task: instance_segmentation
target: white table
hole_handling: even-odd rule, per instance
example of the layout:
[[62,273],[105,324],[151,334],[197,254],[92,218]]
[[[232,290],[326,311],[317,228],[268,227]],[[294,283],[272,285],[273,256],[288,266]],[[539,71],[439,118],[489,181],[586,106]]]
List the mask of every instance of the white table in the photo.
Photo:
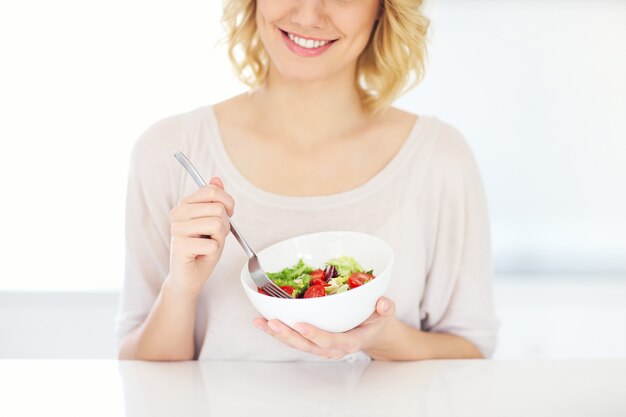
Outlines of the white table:
[[24,416],[125,416],[129,417],[190,416],[217,417],[240,416],[339,416],[372,417],[433,416],[528,417],[551,416],[577,417],[626,416],[626,359],[608,360],[430,361],[403,363],[363,362],[293,363],[220,362],[155,363],[132,361],[96,360],[0,360],[0,417]]

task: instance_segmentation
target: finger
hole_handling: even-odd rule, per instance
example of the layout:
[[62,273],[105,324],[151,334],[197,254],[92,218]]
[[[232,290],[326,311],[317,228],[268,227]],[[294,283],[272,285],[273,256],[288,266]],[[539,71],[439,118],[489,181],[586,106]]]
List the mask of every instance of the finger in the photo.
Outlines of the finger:
[[376,305],[376,312],[382,316],[390,316],[395,315],[395,303],[390,299],[386,297],[380,297]]
[[[342,359],[347,353],[341,351],[331,350],[316,349],[315,351],[309,352],[325,359]],[[278,338],[276,332],[275,332],[269,328],[267,320],[261,317],[254,320],[253,323],[259,329],[264,331],[273,337]]]
[[328,353],[321,349],[309,340],[280,321],[278,320],[271,320],[266,323],[268,328],[267,332],[282,342],[293,348],[306,352],[329,358],[332,356]]
[[386,318],[395,316],[396,307],[394,301],[386,297],[382,297],[378,299],[375,307],[375,311],[362,323],[356,328],[351,331],[352,332],[359,333],[361,329],[370,327],[375,325],[382,320]]
[[[346,354],[346,352],[336,350],[332,350],[316,349],[316,351],[310,352],[325,359],[342,359]],[[277,338],[277,334],[269,327],[268,322],[265,318],[259,317],[252,322],[256,327]]]
[[259,317],[254,320],[253,319],[253,324],[258,328],[261,330],[265,331],[269,330],[267,323],[267,320],[261,317]]
[[209,184],[214,185],[224,190],[224,185],[222,181],[219,177],[215,176],[210,180]]
[[228,221],[228,215],[225,206],[220,203],[197,203],[193,204],[185,204],[174,207],[170,212],[170,218],[171,222],[177,222],[200,218],[207,217],[221,217]]
[[181,255],[187,257],[205,256],[210,257],[214,256],[219,250],[219,246],[218,242],[212,239],[179,237],[172,237],[172,252],[173,256],[177,256]]
[[326,359],[336,360],[340,360],[344,358],[345,356],[349,354],[349,353],[343,351],[337,350],[328,350],[324,351],[327,352],[322,356]]
[[222,219],[214,217],[194,219],[186,221],[172,223],[171,228],[171,235],[174,236],[193,237],[198,238],[207,236],[219,242],[221,246],[230,229],[227,223]]
[[209,185],[202,187],[180,200],[179,205],[201,203],[222,203],[226,208],[228,215],[232,216],[234,212],[234,199],[224,190],[216,185],[210,184]]
[[312,342],[317,346],[323,349],[343,352],[344,356],[346,354],[358,352],[361,347],[360,339],[353,334],[348,332],[344,333],[336,333],[328,332],[304,323],[298,323],[293,328],[301,335]]

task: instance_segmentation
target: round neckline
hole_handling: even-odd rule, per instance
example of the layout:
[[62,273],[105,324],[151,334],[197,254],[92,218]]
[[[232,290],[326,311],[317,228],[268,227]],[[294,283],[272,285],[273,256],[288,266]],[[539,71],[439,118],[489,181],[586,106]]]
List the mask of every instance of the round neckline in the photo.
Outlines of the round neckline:
[[225,146],[222,138],[218,120],[213,105],[205,106],[210,131],[213,140],[209,141],[215,156],[216,163],[221,169],[222,173],[229,177],[232,181],[227,181],[230,186],[235,186],[246,195],[262,203],[289,208],[310,209],[314,210],[348,204],[365,197],[381,188],[408,159],[412,150],[418,143],[427,124],[427,117],[418,115],[402,145],[393,157],[382,169],[366,182],[352,189],[331,194],[307,196],[291,196],[279,194],[264,190],[251,182],[241,173],[232,160]]

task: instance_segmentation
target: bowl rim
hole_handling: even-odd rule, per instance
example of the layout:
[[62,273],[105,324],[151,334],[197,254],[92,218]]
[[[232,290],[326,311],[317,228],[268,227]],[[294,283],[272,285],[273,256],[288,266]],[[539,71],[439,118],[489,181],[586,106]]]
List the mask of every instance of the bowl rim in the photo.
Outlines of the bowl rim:
[[[389,270],[393,265],[395,261],[395,258],[393,250],[389,244],[383,239],[377,236],[363,232],[344,230],[333,230],[331,231],[325,231],[308,233],[299,235],[284,239],[267,246],[261,250],[256,252],[259,258],[263,252],[279,244],[300,238],[309,237],[320,235],[333,234],[348,234],[365,236],[369,238],[372,238],[383,244],[389,256],[389,262],[385,269],[374,277],[375,280]],[[241,283],[245,290],[260,296],[264,296],[251,288],[246,282],[246,276],[244,275],[247,265],[247,259],[241,269],[240,278]],[[302,298],[281,298],[265,296],[275,300],[279,300],[288,302],[295,300],[312,300],[327,299],[326,297]],[[333,294],[332,299],[337,299],[337,297],[345,296],[353,291],[366,286],[365,285],[337,294]],[[383,278],[389,282],[390,277],[389,273]]]

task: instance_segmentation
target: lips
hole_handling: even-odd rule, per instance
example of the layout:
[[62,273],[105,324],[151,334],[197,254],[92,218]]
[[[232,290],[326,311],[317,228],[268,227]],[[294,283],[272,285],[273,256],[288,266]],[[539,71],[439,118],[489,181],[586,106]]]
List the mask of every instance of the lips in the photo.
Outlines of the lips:
[[321,40],[316,40],[304,38],[289,33],[287,34],[288,38],[298,45],[307,49],[313,49],[321,47],[329,43],[331,41]]
[[303,40],[308,40],[322,42],[333,42],[337,40],[336,38],[329,38],[325,39],[323,38],[319,38],[309,37],[297,34],[297,33],[287,31],[280,29],[278,29],[282,32],[287,35],[291,37],[295,37],[299,38]]
[[312,57],[321,55],[329,49],[338,39],[325,39],[304,37],[279,29],[282,35],[284,41],[288,49],[295,54],[302,57]]

